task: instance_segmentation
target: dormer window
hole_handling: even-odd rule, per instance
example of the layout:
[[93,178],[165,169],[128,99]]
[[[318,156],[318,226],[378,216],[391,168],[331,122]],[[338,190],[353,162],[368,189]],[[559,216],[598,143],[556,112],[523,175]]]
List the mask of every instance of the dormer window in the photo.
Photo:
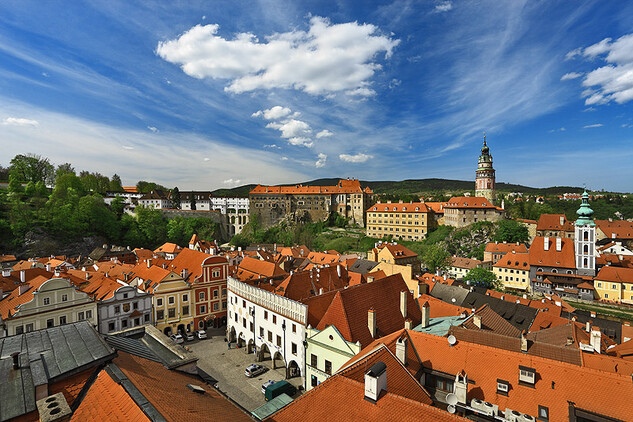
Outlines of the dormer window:
[[534,386],[536,377],[536,372],[534,368],[527,367],[519,365],[519,381],[520,385]]
[[504,380],[498,379],[497,380],[497,393],[503,395],[507,396],[509,391],[509,382]]

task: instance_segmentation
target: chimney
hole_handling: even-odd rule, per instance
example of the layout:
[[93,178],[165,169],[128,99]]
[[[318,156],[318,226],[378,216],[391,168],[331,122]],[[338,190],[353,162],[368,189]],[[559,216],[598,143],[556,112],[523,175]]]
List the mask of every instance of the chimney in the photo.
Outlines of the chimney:
[[556,251],[560,252],[562,249],[562,239],[559,237],[557,237],[556,240]]
[[456,375],[453,391],[457,398],[459,403],[465,404],[467,400],[468,381],[467,376],[465,372],[462,371]]
[[20,273],[20,280],[23,284],[25,281],[25,270],[21,270]]
[[337,274],[340,279],[342,277],[341,266],[339,265],[337,265]]
[[19,360],[19,355],[20,353],[16,351],[11,354],[11,356],[13,360],[13,369],[16,370],[20,369]]
[[368,371],[365,374],[365,400],[375,404],[379,397],[382,390],[387,390],[387,368],[385,362],[379,361],[370,367]]
[[425,328],[429,326],[430,320],[430,307],[428,301],[427,301],[422,305],[421,310],[421,322],[422,328]]
[[72,412],[62,392],[49,396],[36,401],[37,410],[39,414],[39,422],[63,422],[70,421],[72,416]]
[[30,285],[28,284],[20,284],[18,287],[18,295],[21,295],[27,291],[30,287]]
[[560,216],[560,225],[563,226],[564,224],[565,217],[564,216]]
[[152,265],[152,259],[147,259],[146,264],[147,262],[147,268],[150,268]]
[[473,322],[475,326],[479,329],[481,329],[482,328],[481,317],[480,315],[475,315],[477,314],[473,315]]
[[572,337],[568,337],[566,341],[566,346],[569,346],[573,344],[573,339]]
[[400,310],[403,317],[404,318],[408,317],[407,316],[407,291],[401,291],[400,294]]
[[592,330],[591,333],[590,339],[590,343],[596,353],[600,354],[601,352],[601,331],[599,330]]
[[592,326],[591,321],[587,321],[586,324],[586,331],[587,333],[591,333],[592,329]]
[[376,324],[376,319],[375,310],[371,307],[368,311],[368,327],[372,338],[376,338],[377,333]]
[[528,343],[527,339],[525,335],[525,331],[524,330],[521,334],[520,340],[521,342],[521,351],[525,353],[527,353],[528,349]]
[[374,276],[368,276],[367,279],[367,283],[372,283],[374,280]]
[[425,283],[421,281],[418,282],[417,297],[419,297],[423,294],[428,294],[428,288],[429,286]]
[[544,250],[547,251],[549,250],[549,237],[544,237]]
[[410,330],[413,329],[413,323],[411,319],[410,318],[406,318],[405,321],[404,327],[406,330]]
[[406,366],[407,362],[407,337],[404,335],[397,339],[396,346],[396,357],[400,360],[402,364]]
[[46,265],[46,270],[47,272],[51,272],[51,265],[52,264],[48,263]]

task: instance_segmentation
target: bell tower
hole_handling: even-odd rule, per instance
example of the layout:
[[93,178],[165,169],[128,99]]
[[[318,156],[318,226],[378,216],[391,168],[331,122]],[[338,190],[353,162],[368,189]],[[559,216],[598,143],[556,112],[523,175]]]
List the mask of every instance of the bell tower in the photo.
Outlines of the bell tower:
[[583,192],[581,205],[577,211],[578,218],[575,223],[575,249],[577,274],[595,276],[595,265],[596,257],[595,236],[596,226],[593,217],[594,212],[589,205],[589,196],[586,190]]
[[493,205],[496,199],[495,194],[495,171],[493,167],[493,159],[486,141],[486,136],[484,132],[483,146],[481,149],[481,154],[478,161],[478,167],[476,171],[475,194],[476,197],[486,197]]

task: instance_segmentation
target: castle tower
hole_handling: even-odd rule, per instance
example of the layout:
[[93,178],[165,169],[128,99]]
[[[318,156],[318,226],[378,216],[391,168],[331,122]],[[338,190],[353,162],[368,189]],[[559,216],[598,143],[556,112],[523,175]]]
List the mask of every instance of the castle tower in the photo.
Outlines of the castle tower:
[[476,176],[475,197],[486,197],[493,205],[495,201],[495,171],[493,167],[493,159],[489,152],[489,147],[487,146],[485,133],[484,136],[484,141],[478,163],[478,168],[476,171]]
[[593,219],[594,211],[590,208],[589,201],[589,196],[585,189],[582,196],[582,202],[577,212],[578,218],[575,223],[575,250],[577,274],[582,275],[588,275],[595,276],[595,262],[596,258],[595,237],[595,223]]

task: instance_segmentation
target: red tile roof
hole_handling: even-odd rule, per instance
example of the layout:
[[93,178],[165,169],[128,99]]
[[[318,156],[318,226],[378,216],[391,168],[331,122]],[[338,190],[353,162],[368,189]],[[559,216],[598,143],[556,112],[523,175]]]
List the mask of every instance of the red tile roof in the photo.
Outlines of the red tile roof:
[[343,266],[337,265],[333,265],[328,267],[315,268],[308,271],[297,272],[287,277],[274,289],[274,293],[298,301],[311,296],[318,295],[322,292],[327,292],[343,288],[348,285],[348,272]]
[[595,220],[597,227],[604,233],[606,237],[613,238],[613,234],[615,234],[615,238],[620,239],[633,239],[633,222],[621,220],[616,220],[612,221],[606,220]]
[[536,229],[540,231],[540,230],[561,231],[574,232],[574,227],[571,221],[567,221],[565,214],[542,214],[539,219],[537,225]]
[[452,258],[451,256],[451,266],[459,268],[471,269],[475,268],[480,265],[481,265],[482,261],[475,259],[461,257],[457,257],[453,256]]
[[454,316],[458,316],[463,313],[467,315],[472,311],[470,309],[448,303],[427,294],[424,294],[416,299],[421,308],[425,302],[429,304],[429,317],[432,318]]
[[250,191],[250,194],[326,194],[349,193],[374,193],[368,188],[363,189],[360,184],[360,181],[356,179],[340,179],[338,184],[335,186],[305,186],[301,185],[289,186],[266,186],[258,185]]
[[154,253],[160,253],[175,254],[180,252],[183,248],[176,244],[168,242],[167,242],[162,245],[156,249],[155,248]]
[[378,211],[381,212],[396,212],[400,213],[411,212],[411,213],[418,212],[422,212],[429,213],[429,208],[426,203],[421,202],[399,203],[380,203],[380,202],[365,210],[368,212]]
[[[472,330],[487,330],[502,335],[513,337],[519,337],[521,333],[520,330],[511,324],[493,310],[486,304],[475,311],[470,317],[460,324],[464,328]],[[475,317],[480,317],[481,328],[477,327],[474,321]]]
[[138,406],[121,385],[114,381],[111,377],[105,370],[101,370],[96,379],[75,411],[70,421],[80,422],[87,421],[101,422],[106,420],[110,421],[133,422],[149,421],[149,419]]
[[[178,254],[167,268],[179,274],[181,274],[183,270],[187,270],[187,276],[186,280],[191,283],[196,282],[202,275],[202,265],[207,259],[215,257],[209,254],[187,248],[185,248]],[[216,257],[221,262],[227,263],[226,258]]]
[[498,262],[493,265],[493,267],[500,268],[508,268],[529,271],[529,259],[530,255],[527,252],[523,253],[519,253],[509,252],[504,255]]
[[287,276],[288,274],[276,264],[272,262],[264,261],[254,258],[248,257],[244,257],[238,267],[236,274],[236,278],[241,281],[244,281],[252,279],[265,278],[281,278]]
[[573,239],[565,238],[561,238],[561,251],[556,251],[556,246],[557,238],[553,237],[549,237],[549,250],[544,250],[544,237],[535,237],[530,247],[529,254],[529,265],[537,267],[541,266],[550,267],[558,267],[576,269],[575,254]]
[[502,210],[502,209],[491,204],[489,200],[483,197],[452,197],[449,201],[444,204],[444,208],[468,208],[487,209],[491,209]]
[[430,209],[436,214],[444,214],[444,202],[425,202],[426,206]]
[[605,281],[609,282],[628,283],[633,283],[633,268],[627,268],[610,266],[606,266],[601,268],[596,276],[595,275],[595,280]]
[[505,254],[513,251],[517,253],[527,253],[528,250],[525,244],[522,243],[490,242],[486,244],[485,252],[494,253],[498,253]]

